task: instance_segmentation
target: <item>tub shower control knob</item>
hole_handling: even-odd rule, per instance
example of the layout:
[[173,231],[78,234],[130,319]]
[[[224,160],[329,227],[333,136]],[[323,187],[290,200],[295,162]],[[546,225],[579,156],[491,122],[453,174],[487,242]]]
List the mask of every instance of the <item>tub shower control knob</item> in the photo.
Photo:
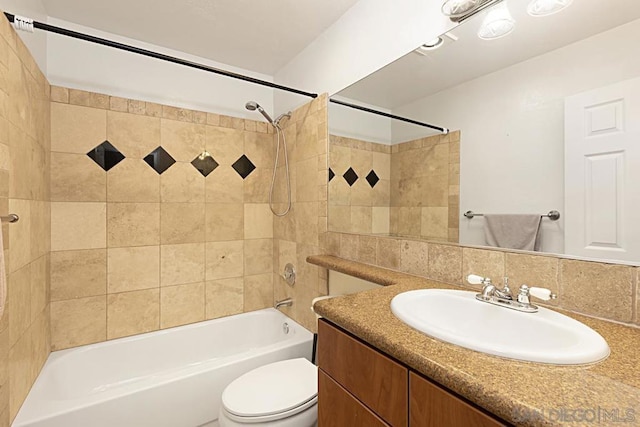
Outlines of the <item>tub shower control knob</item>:
[[285,281],[289,286],[293,286],[295,284],[296,274],[293,264],[289,263],[288,262],[285,266],[283,275],[282,276]]

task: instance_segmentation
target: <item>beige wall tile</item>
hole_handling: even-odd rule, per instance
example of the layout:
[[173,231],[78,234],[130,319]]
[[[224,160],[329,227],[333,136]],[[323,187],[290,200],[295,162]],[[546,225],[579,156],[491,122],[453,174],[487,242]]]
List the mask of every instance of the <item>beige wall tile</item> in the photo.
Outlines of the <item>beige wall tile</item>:
[[84,154],[63,153],[51,152],[51,201],[65,201],[72,202],[87,201],[102,202],[106,201],[106,191],[107,173],[98,165],[94,161]]
[[107,270],[107,251],[103,249],[92,249],[94,250],[60,251],[51,253],[51,301],[65,300],[106,294]]
[[205,178],[191,163],[177,162],[163,173],[160,178],[161,184],[161,198],[162,202],[203,202],[205,187]]
[[245,312],[268,308],[273,306],[273,277],[272,273],[265,273],[267,274],[262,274],[244,277],[244,310]]
[[9,383],[2,386],[10,388],[9,401],[9,405],[10,417],[13,418],[17,413],[22,403],[26,397],[32,384],[34,379],[31,373],[32,368],[31,364],[32,342],[29,335],[25,335],[13,346],[9,352],[8,358],[9,378]]
[[432,279],[454,284],[462,284],[462,248],[456,246],[433,244],[429,244],[429,277]]
[[239,277],[243,277],[244,253],[244,241],[226,241],[224,242],[208,242],[206,245],[206,281],[228,278]]
[[106,296],[96,296],[92,297],[61,301],[51,302],[51,340],[52,350],[58,350],[103,341],[107,338],[106,333]]
[[296,235],[296,241],[302,243],[313,246],[318,246],[318,234],[319,230],[318,225],[318,202],[298,202],[296,205],[295,219]]
[[160,325],[160,298],[159,289],[144,290],[107,295],[107,339],[111,339],[143,333],[158,330]]
[[107,210],[107,243],[109,247],[140,246],[151,246],[160,244],[160,204],[156,203],[108,203]]
[[428,238],[441,239],[448,239],[448,207],[425,207],[421,209],[421,225],[420,236]]
[[126,158],[114,167],[106,174],[107,178],[107,201],[112,202],[160,202],[160,175],[148,165],[145,161],[140,159]]
[[244,238],[248,239],[273,238],[273,215],[268,204],[244,204]]
[[388,234],[390,230],[390,207],[372,207],[372,233],[379,234]]
[[221,166],[226,168],[231,165],[244,154],[244,133],[243,131],[215,126],[206,126],[206,141],[205,145],[206,149]]
[[160,119],[157,118],[113,111],[107,112],[107,138],[114,146],[128,158],[138,159],[142,159],[160,145]]
[[109,98],[107,95],[79,90],[73,89],[69,89],[69,102],[72,104],[90,107],[103,109],[107,109],[109,105]]
[[244,275],[254,275],[271,272],[273,271],[273,243],[272,239],[252,239],[244,241]]
[[4,224],[8,230],[8,240],[10,251],[10,256],[8,262],[8,272],[13,272],[27,264],[31,261],[31,239],[26,237],[31,235],[31,203],[27,200],[13,199],[9,199],[8,204],[8,211],[19,215],[20,219],[18,222],[12,224],[8,228],[8,224]]
[[191,243],[205,242],[205,203],[161,203],[161,244],[168,244]]
[[340,234],[340,256],[352,260],[358,260],[358,254],[359,236],[354,234]]
[[243,239],[244,233],[244,207],[242,203],[206,203],[206,241],[215,241],[238,240]]
[[201,125],[173,120],[161,119],[161,145],[176,161],[183,162],[190,162],[205,149],[205,126]]
[[239,278],[221,279],[214,281],[208,281],[206,284],[206,319],[211,319],[236,314],[243,312],[244,302],[243,292],[244,286],[244,279],[240,277]]
[[51,150],[58,152],[85,154],[107,139],[106,124],[107,112],[104,110],[67,104],[51,103]]
[[68,103],[69,101],[69,91],[67,88],[55,86],[51,86],[51,102]]
[[15,344],[27,330],[31,321],[31,269],[29,264],[10,274],[7,278],[7,293],[9,297],[9,302],[8,319],[10,334],[10,341],[11,345]]
[[160,246],[148,246],[146,247],[136,247],[114,248],[108,249],[108,266],[107,285],[108,293],[117,293],[152,288],[156,288],[160,286]]
[[345,206],[338,206],[330,204],[328,207],[328,227],[330,231],[341,232],[349,232],[351,225],[351,207],[347,205]]
[[351,232],[358,233],[368,234],[372,233],[372,208],[365,206],[351,206],[351,226],[350,228]]
[[400,261],[400,265],[399,270],[407,273],[429,278],[428,247],[428,243],[422,241],[404,240],[401,242]]
[[45,255],[33,261],[30,265],[31,271],[30,275],[31,297],[31,322],[33,323],[43,312],[49,303],[50,297],[50,264],[49,255]]
[[205,283],[190,284],[167,287],[163,287],[160,292],[160,328],[167,328],[201,321],[205,319]]
[[[249,175],[245,178],[243,183],[244,203],[268,203],[273,170],[270,168],[261,167],[263,168],[257,168]],[[273,195],[273,200],[278,202],[287,200],[286,190],[282,184],[285,179],[284,169],[280,168],[277,174],[275,189]]]
[[377,240],[376,236],[371,236],[359,235],[358,238],[358,250],[357,257],[358,261],[369,264],[376,264]]
[[234,169],[229,166],[224,165],[217,168],[205,178],[205,195],[207,203],[242,203],[244,200],[244,188],[243,179],[236,173]]
[[400,259],[401,255],[400,250],[402,241],[393,239],[378,238],[376,254],[377,260],[377,265],[387,268],[399,270],[400,264]]
[[[633,267],[618,265],[611,265],[600,263],[564,259],[560,260],[561,276],[559,300],[561,307],[583,313],[606,318],[623,322],[630,322],[632,318],[632,299],[634,272]],[[600,289],[607,289],[606,293],[602,293]],[[598,287],[592,286],[597,283]]]
[[559,262],[558,258],[546,256],[536,256],[514,253],[505,253],[505,265],[506,275],[509,279],[513,290],[517,290],[523,284],[530,286],[541,287],[551,289],[552,292],[558,294],[560,300],[546,302],[548,304],[561,303],[563,299],[559,289]]
[[205,277],[205,245],[202,243],[191,243],[193,244],[161,245],[161,286],[169,286],[181,284],[203,282]]
[[[505,267],[505,260],[503,252],[497,251],[484,250],[469,248],[462,248],[463,259],[462,272],[463,284],[470,285],[466,280],[468,275],[473,274],[490,278],[495,285],[504,285]],[[515,284],[512,282],[513,291],[516,291]],[[479,289],[482,287],[478,285]]]
[[107,207],[106,203],[72,202],[52,202],[51,207],[51,251],[86,249],[102,248],[106,247],[106,215]]
[[[244,132],[244,153],[256,167],[263,168],[272,168],[274,163],[275,151],[275,146],[273,136],[268,134],[248,132]],[[315,171],[315,164],[313,168]]]

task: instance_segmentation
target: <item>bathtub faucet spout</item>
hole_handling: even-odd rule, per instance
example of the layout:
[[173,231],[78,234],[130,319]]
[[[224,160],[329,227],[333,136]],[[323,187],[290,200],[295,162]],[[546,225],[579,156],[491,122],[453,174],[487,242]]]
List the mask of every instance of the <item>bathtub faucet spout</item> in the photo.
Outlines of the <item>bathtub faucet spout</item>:
[[279,301],[276,302],[274,306],[277,309],[284,306],[292,306],[293,302],[292,298],[287,298],[287,299]]

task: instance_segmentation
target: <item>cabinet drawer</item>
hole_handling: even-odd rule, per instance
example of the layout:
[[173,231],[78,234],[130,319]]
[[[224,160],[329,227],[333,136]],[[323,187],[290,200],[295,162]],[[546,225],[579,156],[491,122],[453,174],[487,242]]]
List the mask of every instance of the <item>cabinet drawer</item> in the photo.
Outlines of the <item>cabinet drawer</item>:
[[408,423],[408,369],[383,354],[360,342],[321,318],[318,325],[318,366],[343,387],[393,427],[406,427]]
[[412,372],[410,372],[410,426],[415,427],[495,427],[507,425],[486,414],[480,410],[428,380]]
[[318,376],[319,397],[318,404],[318,426],[321,427],[390,427],[386,423],[365,406],[356,399],[330,377],[321,370],[318,370]]

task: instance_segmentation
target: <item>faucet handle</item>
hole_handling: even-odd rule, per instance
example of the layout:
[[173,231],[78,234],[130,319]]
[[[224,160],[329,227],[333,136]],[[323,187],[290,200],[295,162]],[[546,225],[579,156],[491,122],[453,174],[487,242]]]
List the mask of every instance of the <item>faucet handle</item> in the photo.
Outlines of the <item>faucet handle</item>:
[[552,299],[556,299],[557,295],[552,293],[551,289],[536,287],[530,287],[529,290],[529,294],[534,297],[538,299],[546,301]]
[[474,285],[484,285],[491,284],[491,280],[490,278],[486,278],[478,275],[471,274],[466,277],[468,283]]

